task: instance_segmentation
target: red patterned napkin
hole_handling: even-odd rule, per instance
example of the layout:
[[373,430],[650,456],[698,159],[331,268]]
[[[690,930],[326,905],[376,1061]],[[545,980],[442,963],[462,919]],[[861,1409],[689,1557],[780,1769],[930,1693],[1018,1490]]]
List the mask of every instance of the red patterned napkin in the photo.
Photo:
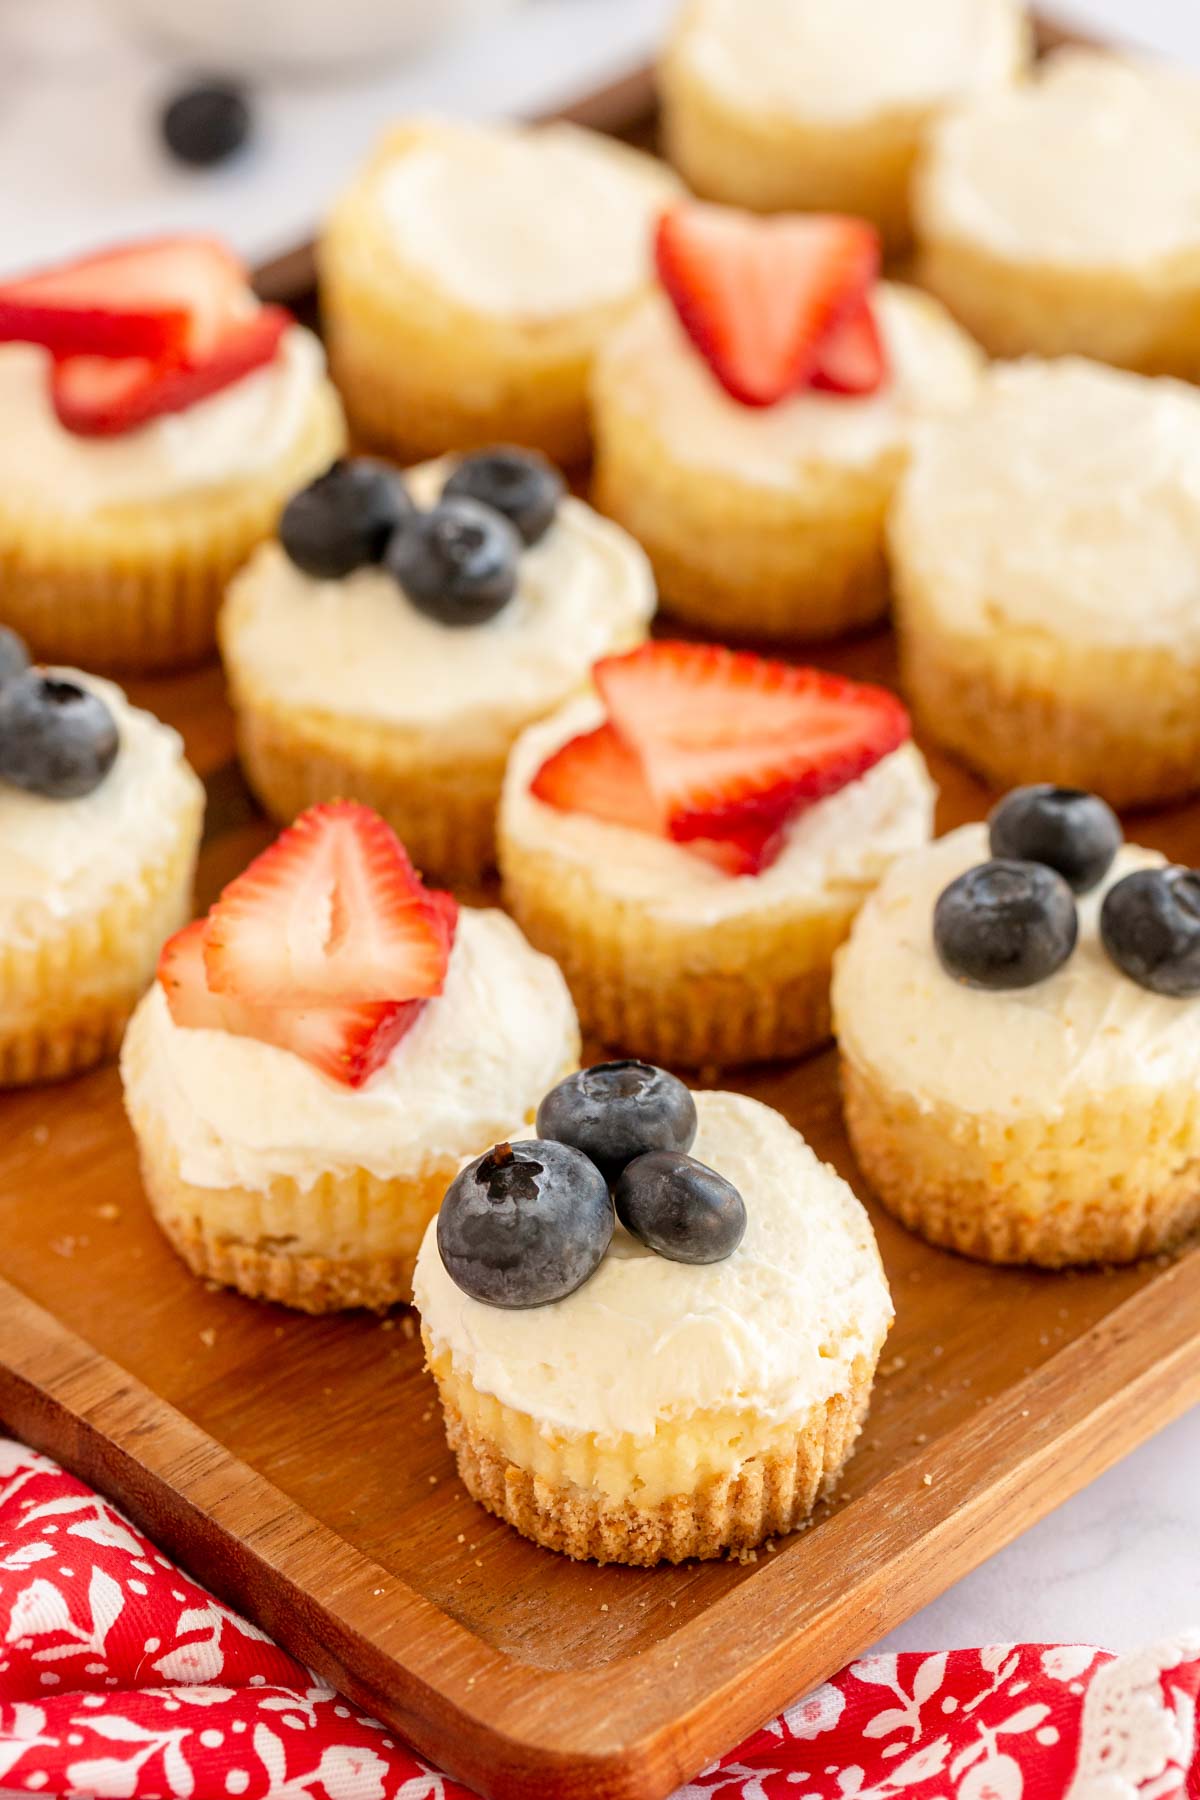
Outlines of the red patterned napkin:
[[[438,1773],[176,1569],[117,1510],[51,1461],[0,1437],[0,1793],[216,1800],[471,1800],[466,1788]],[[1085,1646],[999,1646],[929,1655],[876,1656],[859,1662],[774,1720],[680,1793],[689,1800],[1096,1800],[1200,1800],[1195,1738],[1200,1675],[1199,1633],[1120,1658]]]

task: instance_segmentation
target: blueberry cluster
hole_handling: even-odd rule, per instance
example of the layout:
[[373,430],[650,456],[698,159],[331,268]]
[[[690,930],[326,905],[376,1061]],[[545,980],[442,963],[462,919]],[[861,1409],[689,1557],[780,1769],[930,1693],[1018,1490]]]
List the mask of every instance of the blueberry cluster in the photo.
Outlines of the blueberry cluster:
[[89,690],[31,666],[24,642],[9,628],[0,626],[0,782],[52,799],[71,799],[86,796],[97,788],[110,771],[120,746],[116,724],[106,703]]
[[437,503],[426,511],[417,507],[399,472],[368,458],[342,459],[289,500],[281,518],[280,537],[285,553],[304,573],[319,579],[340,579],[365,566],[383,565],[415,608],[447,626],[484,624],[504,608],[516,592],[520,551],[537,543],[552,524],[564,491],[563,478],[549,462],[531,451],[500,446],[462,458],[448,478]]
[[593,1275],[608,1249],[616,1219],[646,1246],[670,1260],[699,1264],[724,1260],[739,1246],[746,1227],[745,1203],[735,1186],[687,1153],[698,1130],[695,1104],[686,1086],[665,1071],[635,1060],[601,1063],[565,1079],[546,1096],[538,1109],[535,1140],[497,1146],[463,1169],[448,1190],[437,1220],[437,1241],[443,1264],[458,1287],[477,1301],[505,1308],[529,1308],[564,1298]]
[[[1021,989],[1045,980],[1068,961],[1079,937],[1076,896],[1093,890],[1109,871],[1123,838],[1119,821],[1102,799],[1080,791],[1043,784],[1016,789],[1000,802],[989,818],[990,860],[968,870],[943,891],[934,907],[934,946],[947,973],[968,985],[991,990]],[[1187,997],[1200,993],[1200,872],[1172,866],[1136,871],[1111,885],[1100,910],[1100,938],[1111,961],[1140,986],[1166,996]]]

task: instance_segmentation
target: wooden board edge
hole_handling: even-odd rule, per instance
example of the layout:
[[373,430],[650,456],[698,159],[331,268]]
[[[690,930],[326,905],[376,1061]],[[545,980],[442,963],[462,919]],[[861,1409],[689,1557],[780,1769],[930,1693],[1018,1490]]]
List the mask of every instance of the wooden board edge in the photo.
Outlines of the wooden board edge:
[[[824,1678],[1200,1397],[1200,1252],[1175,1265],[980,1413],[822,1524],[827,1563],[854,1571],[846,1583],[812,1582],[811,1571],[785,1557],[773,1561],[668,1639],[621,1662],[620,1707],[613,1711],[611,1670],[553,1672],[522,1666],[510,1682],[505,1659],[294,1504],[171,1407],[8,1285],[0,1282],[0,1413],[10,1428],[116,1499],[172,1555],[299,1657],[459,1778],[500,1800],[516,1800],[534,1787],[549,1800],[659,1800],[776,1709]],[[316,1551],[323,1573],[321,1593],[307,1595],[293,1567],[301,1553]],[[397,1659],[405,1634],[419,1628],[425,1648],[421,1674]],[[259,1526],[243,1544],[226,1516],[249,1499]],[[904,1542],[914,1507],[925,1517],[919,1549]]]

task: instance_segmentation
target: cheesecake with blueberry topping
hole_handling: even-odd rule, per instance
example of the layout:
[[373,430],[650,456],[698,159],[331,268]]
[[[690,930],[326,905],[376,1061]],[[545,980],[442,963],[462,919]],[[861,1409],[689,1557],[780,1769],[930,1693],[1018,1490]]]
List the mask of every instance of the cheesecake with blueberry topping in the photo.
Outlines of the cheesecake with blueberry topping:
[[137,1135],[148,1202],[169,1241],[197,1275],[314,1313],[359,1306],[382,1308],[409,1298],[413,1264],[422,1233],[462,1158],[532,1115],[546,1085],[578,1061],[578,1031],[568,992],[554,964],[531,950],[512,921],[499,911],[459,908],[451,895],[425,887],[388,824],[361,804],[341,802],[310,809],[227,887],[209,914],[178,933],[163,947],[156,981],[131,1021],[121,1056],[127,1113]]
[[1127,1261],[1171,1247],[1200,1221],[1200,876],[1122,839],[1120,824],[1102,800],[1079,791],[1040,785],[1007,795],[986,825],[968,825],[896,864],[861,911],[836,964],[833,991],[847,1127],[858,1161],[880,1198],[905,1224],[936,1243],[985,1260],[1046,1265]]
[[200,237],[137,242],[0,285],[0,406],[6,425],[0,444],[0,618],[23,633],[38,656],[98,669],[176,669],[212,653],[216,612],[226,581],[257,543],[271,532],[285,497],[338,453],[345,438],[340,402],[327,378],[320,343],[280,308],[257,303],[244,268],[223,245]]
[[290,501],[281,520],[280,541],[264,546],[234,583],[219,626],[245,772],[263,804],[284,823],[309,804],[347,794],[379,810],[399,833],[419,867],[446,881],[476,882],[495,861],[495,817],[507,755],[519,732],[584,687],[593,660],[643,639],[656,603],[645,555],[620,529],[568,494],[555,468],[532,452],[500,448],[399,473],[364,458],[340,462]]
[[675,1077],[640,1062],[600,1064],[566,1080],[541,1101],[532,1138],[497,1143],[457,1175],[422,1243],[414,1283],[426,1351],[461,1478],[473,1497],[534,1541],[572,1557],[640,1564],[742,1553],[799,1525],[844,1465],[859,1432],[893,1308],[869,1221],[851,1191],[777,1112],[741,1094],[687,1090]]
[[186,762],[178,733],[129,703],[114,684],[68,669],[32,667],[16,634],[0,627],[0,1086],[68,1077],[114,1054],[131,1011],[152,979],[161,943],[188,916],[204,803],[202,786]]

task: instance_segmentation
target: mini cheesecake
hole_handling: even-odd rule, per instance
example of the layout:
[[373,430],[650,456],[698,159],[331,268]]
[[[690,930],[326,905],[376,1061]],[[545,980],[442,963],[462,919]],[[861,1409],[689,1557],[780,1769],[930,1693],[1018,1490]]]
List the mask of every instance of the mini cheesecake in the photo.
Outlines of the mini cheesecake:
[[896,864],[863,908],[837,961],[832,989],[847,1126],[859,1165],[888,1209],[930,1241],[984,1260],[1045,1265],[1124,1261],[1170,1248],[1200,1220],[1200,877],[1122,839],[1119,824],[1101,801],[1080,792],[1041,785],[1009,795],[987,825],[968,825]]
[[1196,377],[1200,370],[1197,318],[1200,314],[1200,79],[1193,73],[1147,60],[1065,48],[1040,63],[1025,84],[983,96],[945,119],[934,131],[914,187],[919,279],[940,297],[992,354],[999,356],[1081,354],[1146,373]]
[[40,657],[102,669],[169,670],[211,654],[217,608],[226,582],[259,541],[270,535],[285,497],[341,451],[345,426],[318,341],[278,307],[258,306],[245,270],[224,247],[205,239],[180,237],[127,246],[0,286],[0,406],[7,424],[0,447],[0,618],[23,634]]
[[663,641],[596,665],[597,694],[581,698],[520,737],[510,760],[500,815],[500,862],[506,901],[532,942],[555,957],[568,978],[587,1033],[608,1046],[658,1062],[701,1068],[804,1054],[826,1039],[831,958],[861,904],[895,857],[927,841],[935,793],[899,701],[881,689],[719,648]]
[[[566,986],[552,962],[531,950],[512,921],[497,911],[459,909],[451,896],[425,888],[387,824],[364,807],[346,802],[310,810],[227,888],[210,914],[174,937],[163,950],[158,979],[132,1020],[121,1056],[126,1105],[139,1145],[147,1197],[164,1234],[196,1274],[312,1313],[357,1306],[381,1308],[410,1297],[413,1262],[424,1228],[463,1157],[531,1114],[547,1084],[577,1061],[579,1035]],[[345,928],[326,938],[330,918]]]
[[[538,1139],[502,1144],[473,1160],[455,1180],[422,1245],[414,1280],[423,1337],[461,1479],[473,1497],[535,1542],[572,1557],[640,1564],[742,1553],[799,1525],[845,1464],[861,1426],[893,1308],[868,1219],[846,1184],[818,1158],[779,1113],[736,1093],[688,1092],[663,1071],[622,1062],[597,1067],[568,1082],[575,1104],[550,1095],[538,1113]],[[604,1118],[610,1104],[622,1117],[615,1133]],[[664,1104],[663,1090],[674,1085],[683,1101]]]
[[130,1013],[152,979],[161,943],[188,917],[204,804],[202,787],[186,762],[178,733],[128,703],[115,685],[70,669],[29,668],[21,641],[0,629],[0,1085],[12,1086],[72,1075],[115,1053]]
[[420,120],[393,129],[336,205],[318,247],[323,320],[334,370],[357,439],[407,461],[505,440],[531,446],[562,462],[579,461],[588,450],[586,379],[598,343],[649,285],[652,226],[657,214],[680,191],[672,173],[654,159],[598,134],[561,124],[533,128]]
[[972,404],[924,430],[890,514],[889,531],[902,685],[924,731],[999,786],[1043,778],[1098,791],[1119,808],[1184,796],[1200,783],[1200,400],[1193,388],[1066,358],[998,366],[989,372]]
[[403,477],[365,460],[341,463],[293,500],[283,514],[280,542],[262,548],[234,585],[221,618],[220,634],[245,774],[265,807],[283,823],[312,803],[347,795],[370,804],[390,821],[421,868],[445,880],[476,884],[495,861],[495,818],[507,755],[518,734],[584,686],[593,660],[641,641],[655,608],[654,582],[642,551],[619,528],[570,495],[554,469],[532,453],[503,449],[416,468]]
[[906,245],[910,234],[910,179],[914,163],[935,122],[949,109],[976,96],[1005,91],[1023,69],[1031,49],[1026,9],[1015,0],[909,0],[902,8],[883,0],[684,0],[668,42],[660,72],[666,150],[696,193],[758,211],[809,210],[853,213],[872,219],[893,251]]
[[910,287],[877,280],[878,239],[859,219],[788,217],[764,221],[730,210],[689,203],[663,217],[658,240],[663,293],[647,299],[606,341],[598,357],[592,387],[596,502],[647,549],[667,612],[720,636],[791,641],[826,639],[872,623],[884,614],[890,597],[883,536],[886,511],[920,423],[969,402],[982,364],[980,354],[937,303]]

